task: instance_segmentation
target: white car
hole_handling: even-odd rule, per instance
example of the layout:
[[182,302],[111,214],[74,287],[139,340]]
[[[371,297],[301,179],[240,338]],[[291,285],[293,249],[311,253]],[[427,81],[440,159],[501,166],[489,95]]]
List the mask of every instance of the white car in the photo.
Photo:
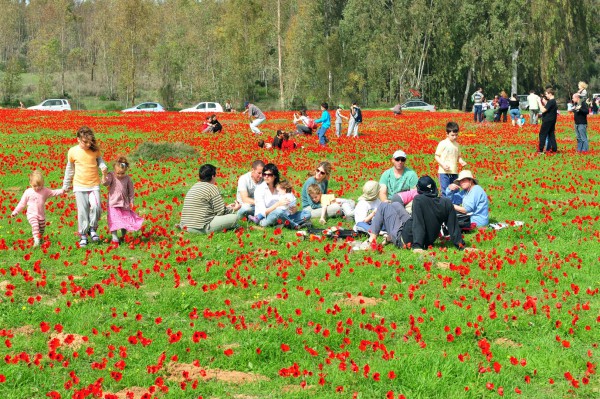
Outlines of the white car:
[[133,107],[122,110],[122,112],[164,112],[165,110],[162,105],[156,102],[145,102],[140,104]]
[[218,113],[223,112],[223,108],[222,108],[221,104],[214,102],[201,102],[196,105],[190,108],[183,109],[179,112],[199,112],[214,113]]
[[436,111],[436,107],[421,100],[420,100],[414,99],[416,100],[410,100],[403,104],[401,107],[402,110],[418,110],[425,111],[434,112]]
[[28,109],[33,110],[61,111],[70,111],[71,107],[69,101],[65,99],[48,99],[39,104],[34,106],[28,107]]

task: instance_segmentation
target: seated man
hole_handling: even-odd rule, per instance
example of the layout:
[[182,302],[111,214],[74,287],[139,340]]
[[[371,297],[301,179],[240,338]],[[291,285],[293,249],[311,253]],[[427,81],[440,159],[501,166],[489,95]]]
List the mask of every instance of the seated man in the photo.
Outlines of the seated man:
[[417,183],[418,177],[416,173],[405,165],[407,158],[406,153],[401,150],[397,150],[391,158],[393,166],[382,174],[379,182],[380,184],[380,190],[379,197],[382,202],[392,202],[394,196],[399,193],[413,189]]
[[462,170],[455,181],[446,188],[446,195],[451,199],[456,211],[463,214],[471,213],[471,222],[475,223],[477,227],[483,227],[489,225],[489,203],[487,195],[481,186],[479,186],[477,181],[469,170]]
[[251,171],[241,176],[238,180],[238,185],[237,189],[236,200],[241,206],[238,212],[238,217],[241,218],[249,214],[254,214],[255,209],[254,192],[257,186],[263,181],[262,176],[263,169],[265,165],[263,161],[259,160],[255,160],[252,164],[252,168]]
[[424,250],[433,244],[439,235],[442,224],[447,226],[451,240],[458,249],[464,249],[464,242],[458,225],[456,213],[449,198],[439,198],[437,188],[434,180],[428,176],[423,176],[418,180],[417,189],[419,194],[413,200],[413,212],[412,217],[399,202],[383,203],[379,205],[371,226],[368,243],[375,241],[384,223],[388,233],[385,239],[385,243],[392,243],[400,248],[412,248],[416,250]]

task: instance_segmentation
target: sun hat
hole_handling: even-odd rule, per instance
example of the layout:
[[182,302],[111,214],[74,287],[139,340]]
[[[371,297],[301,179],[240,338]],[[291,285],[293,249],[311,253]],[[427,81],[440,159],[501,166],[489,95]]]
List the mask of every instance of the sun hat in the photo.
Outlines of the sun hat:
[[471,171],[467,170],[463,170],[459,173],[458,177],[453,183],[458,185],[459,184],[461,180],[468,178],[472,180],[477,186],[478,182],[473,176]]
[[363,193],[361,197],[359,197],[359,200],[363,199],[367,201],[371,201],[375,200],[379,197],[380,185],[377,181],[371,180],[367,182],[366,182],[363,187]]
[[342,104],[339,104],[338,107],[338,109],[342,109],[343,111],[344,108]]
[[419,194],[425,194],[429,196],[437,196],[438,193],[436,184],[434,180],[429,176],[426,175],[419,178],[416,187]]
[[406,158],[407,157],[405,152],[401,150],[396,150],[398,151],[395,151],[392,157],[393,159],[400,157]]

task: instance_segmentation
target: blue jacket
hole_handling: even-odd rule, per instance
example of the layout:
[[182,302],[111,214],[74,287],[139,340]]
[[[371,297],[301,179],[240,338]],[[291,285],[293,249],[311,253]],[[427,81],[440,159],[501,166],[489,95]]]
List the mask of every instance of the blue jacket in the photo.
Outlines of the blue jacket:
[[315,120],[315,123],[322,123],[322,127],[325,128],[329,128],[331,125],[331,118],[327,110],[323,110],[322,113],[321,118]]

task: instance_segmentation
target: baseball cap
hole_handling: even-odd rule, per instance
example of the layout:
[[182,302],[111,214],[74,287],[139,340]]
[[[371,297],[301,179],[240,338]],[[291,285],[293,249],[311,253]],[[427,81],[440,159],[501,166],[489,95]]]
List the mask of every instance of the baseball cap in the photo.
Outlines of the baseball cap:
[[396,150],[398,151],[395,151],[392,157],[392,158],[396,158],[401,157],[405,158],[407,157],[405,152],[401,150]]
[[435,181],[429,176],[426,175],[419,178],[416,187],[419,194],[428,194],[437,196],[437,187]]

